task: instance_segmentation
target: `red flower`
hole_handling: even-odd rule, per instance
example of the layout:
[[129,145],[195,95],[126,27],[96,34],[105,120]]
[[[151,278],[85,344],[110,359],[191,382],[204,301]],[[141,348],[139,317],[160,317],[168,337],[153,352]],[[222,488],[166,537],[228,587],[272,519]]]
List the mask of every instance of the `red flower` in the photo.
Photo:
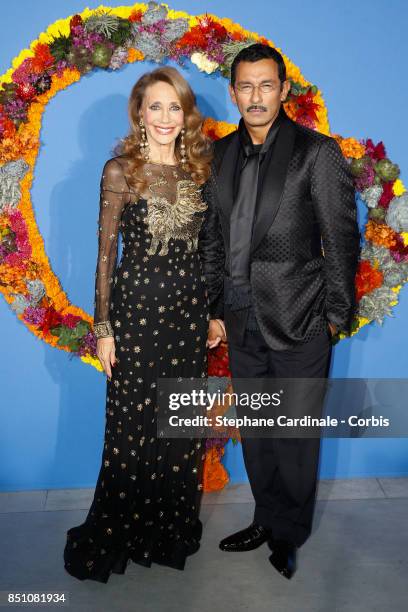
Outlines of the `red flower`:
[[365,141],[366,150],[366,154],[374,160],[377,161],[385,158],[386,156],[385,148],[383,143],[381,140],[376,146],[371,139]]
[[182,38],[178,41],[176,46],[179,48],[188,47],[199,48],[203,50],[207,48],[209,41],[215,41],[219,42],[224,41],[228,35],[226,28],[212,19],[211,17],[206,16],[201,19],[198,25],[193,27],[190,31],[185,33]]
[[201,48],[205,48],[206,41],[204,36],[199,27],[200,26],[194,26],[190,31],[185,33],[182,37],[177,43],[176,46],[179,48],[188,47]]
[[32,59],[32,67],[35,72],[41,73],[54,65],[55,59],[51,53],[48,45],[43,43],[37,43],[34,48],[35,55]]
[[226,38],[228,34],[224,26],[223,26],[214,20],[210,17],[206,15],[205,17],[201,19],[198,27],[202,27],[201,28],[208,38],[216,39],[220,41]]
[[19,97],[23,100],[28,101],[34,99],[37,94],[35,87],[27,83],[26,84],[20,85],[17,88],[16,92]]
[[390,182],[385,182],[382,184],[383,190],[383,192],[378,202],[378,205],[383,207],[383,208],[387,209],[391,201],[395,196],[395,195],[393,191],[393,187],[394,181],[388,181]]
[[233,40],[237,41],[241,41],[245,40],[246,37],[241,33],[236,31],[237,32],[233,32],[230,36],[231,36]]
[[55,327],[61,324],[63,318],[61,314],[52,307],[48,308],[43,321],[41,328],[44,334],[49,333],[51,328]]
[[78,322],[81,321],[81,317],[69,313],[65,315],[64,315],[62,319],[62,324],[70,328],[71,329],[75,328]]
[[217,136],[216,131],[212,129],[207,129],[206,133],[209,138],[214,141],[219,139],[219,136]]
[[6,115],[4,111],[4,106],[0,104],[0,138],[11,138],[15,135],[16,131],[16,127],[13,121],[9,119]]
[[83,21],[81,16],[78,14],[76,14],[71,18],[70,23],[70,28],[75,27],[81,25],[83,25]]
[[297,105],[296,116],[296,122],[302,117],[306,116],[313,121],[317,121],[317,117],[316,112],[320,107],[320,105],[314,102],[313,94],[311,92],[310,87],[307,92],[294,97],[294,101]]
[[301,125],[302,125],[311,129],[315,129],[316,124],[314,120],[310,117],[306,115],[304,115],[299,117],[296,121]]
[[408,257],[408,245],[405,247],[404,241],[400,234],[396,234],[396,239],[394,244],[390,246],[390,250],[392,255],[395,260],[399,262],[403,261],[407,261]]
[[129,17],[129,21],[134,22],[140,22],[143,15],[142,11],[140,10],[133,10],[130,15]]
[[370,262],[366,260],[360,260],[355,280],[356,292],[356,300],[359,301],[366,294],[381,286],[383,282],[383,275],[381,271],[373,268]]
[[225,377],[231,377],[231,374],[229,368],[228,352],[226,344],[221,344],[216,348],[208,351],[208,376]]

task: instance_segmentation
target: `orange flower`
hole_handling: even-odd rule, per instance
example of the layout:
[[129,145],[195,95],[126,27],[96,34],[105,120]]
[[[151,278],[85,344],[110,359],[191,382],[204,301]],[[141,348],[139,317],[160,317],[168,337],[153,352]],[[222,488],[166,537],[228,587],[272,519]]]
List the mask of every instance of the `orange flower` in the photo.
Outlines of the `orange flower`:
[[7,264],[1,264],[0,267],[1,288],[2,292],[9,294],[19,293],[24,294],[28,293],[27,287],[25,281],[35,277],[31,274],[24,271],[24,278],[22,275],[22,270],[11,266]]
[[381,246],[388,248],[397,244],[396,234],[390,227],[383,223],[378,223],[372,220],[369,220],[366,226],[366,231],[365,236],[367,240],[369,240],[375,244]]
[[383,282],[383,273],[379,270],[372,266],[370,262],[366,260],[363,260],[359,262],[358,270],[356,276],[356,299],[358,301],[366,294],[381,286]]
[[134,22],[139,22],[141,19],[143,15],[143,11],[139,10],[133,10],[130,15],[129,17],[129,21]]
[[[32,100],[28,109],[28,120],[16,129],[15,124],[6,117],[2,118],[2,139],[0,143],[0,164],[23,157],[31,168],[21,181],[21,196],[19,207],[25,223],[32,252],[31,259],[23,262],[19,268],[4,264],[0,265],[0,290],[9,304],[13,303],[13,293],[27,294],[26,280],[31,279],[41,279],[44,284],[46,293],[40,304],[47,308],[53,308],[59,315],[72,314],[92,323],[94,318],[70,303],[58,279],[53,272],[46,253],[43,239],[38,229],[32,206],[30,192],[33,180],[33,174],[40,146],[40,133],[43,114],[48,103],[56,94],[81,78],[80,72],[74,68],[66,68],[61,75],[53,74],[50,89]],[[273,46],[272,42],[255,33],[250,32],[228,19],[219,19],[211,14],[195,17],[189,16],[190,28],[178,44],[194,44],[205,47],[211,39],[223,40],[227,32],[236,41],[251,39]],[[319,90],[313,95],[294,98],[285,103],[285,110],[291,119],[297,120],[299,112],[299,102],[304,102],[302,109],[309,115],[315,113],[316,128],[326,134],[330,134],[326,106]],[[228,476],[220,461],[225,449],[214,447],[207,451],[204,472],[204,491],[220,490],[228,481]],[[366,238],[374,243],[390,248],[401,247],[399,241],[403,239],[386,225],[370,220],[366,227]],[[36,40],[27,56],[30,68],[37,73],[42,73],[55,62],[48,45]],[[357,289],[360,297],[383,283],[382,273],[368,262],[362,262],[358,272]],[[214,139],[221,138],[236,130],[237,125],[208,118],[204,123],[202,131]],[[338,135],[334,135],[345,156],[349,158],[361,158],[365,153],[365,147],[353,138],[343,139]],[[305,87],[311,87],[298,68],[282,52],[287,68],[288,77]],[[58,338],[26,322],[26,326],[39,338],[63,350],[69,349],[58,346]],[[129,16],[129,21],[139,21],[146,10],[146,5],[135,5]],[[144,60],[144,53],[131,47],[128,51],[127,63]],[[225,437],[240,437],[238,429],[226,428]],[[8,226],[1,220],[0,230]],[[97,366],[89,359],[90,364]]]
[[86,313],[80,308],[72,304],[69,304],[69,305],[61,310],[61,314],[65,315],[66,314],[71,314],[75,316],[77,316],[86,321],[92,324],[93,322],[93,317]]
[[132,63],[137,61],[141,61],[144,59],[144,55],[140,50],[133,48],[129,48],[128,51],[127,62]]
[[211,118],[206,118],[203,125],[203,132],[208,136],[212,138],[218,139],[223,137],[227,135],[236,130],[236,125],[221,121],[217,121]]
[[48,45],[43,43],[38,43],[34,46],[34,50],[35,56],[31,60],[31,64],[34,71],[38,73],[41,73],[54,64],[55,59],[51,53]]
[[336,139],[341,149],[344,156],[349,158],[353,158],[357,159],[363,157],[365,154],[365,147],[354,138],[343,138],[339,135],[335,134],[332,134],[332,137]]
[[4,109],[3,105],[0,104],[0,115],[2,122],[2,135],[3,139],[6,138],[13,138],[16,132],[16,128],[14,122],[7,117],[7,116],[3,114],[4,110],[2,109]]
[[228,475],[224,467],[221,463],[221,458],[225,452],[224,448],[217,450],[214,446],[207,451],[205,458],[203,474],[203,491],[208,492],[221,490],[229,481]]
[[296,120],[297,108],[296,102],[292,99],[288,100],[284,105],[284,108],[290,119],[294,121]]
[[[20,128],[14,137],[4,139],[0,144],[0,163],[6,163],[6,162],[18,159],[22,157],[31,165],[35,164],[35,159],[37,155],[39,143],[38,138],[34,137],[29,131],[21,127],[25,124],[21,124]],[[30,159],[32,159],[32,163],[30,163]]]

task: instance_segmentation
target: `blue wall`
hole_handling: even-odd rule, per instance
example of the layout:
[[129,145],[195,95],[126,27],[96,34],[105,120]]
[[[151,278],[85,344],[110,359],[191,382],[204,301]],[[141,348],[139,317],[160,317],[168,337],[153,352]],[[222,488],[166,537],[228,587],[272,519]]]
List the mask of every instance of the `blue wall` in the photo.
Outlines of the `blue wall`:
[[[408,16],[405,0],[390,0],[386,7],[381,0],[342,1],[320,0],[283,2],[256,0],[238,4],[232,0],[207,0],[203,3],[175,0],[170,7],[194,13],[203,10],[235,20],[248,29],[271,38],[301,69],[305,76],[320,87],[327,103],[332,131],[343,135],[384,141],[389,155],[402,168],[402,178],[408,184],[408,153],[403,141],[408,84],[404,77],[408,43],[400,25]],[[30,334],[4,301],[0,300],[2,355],[0,374],[2,391],[0,441],[0,488],[5,490],[94,486],[101,459],[104,423],[105,380],[103,375],[64,352],[53,349]],[[42,147],[38,160],[32,194],[36,215],[52,265],[72,302],[92,313],[99,183],[100,171],[115,141],[127,132],[126,104],[131,87],[141,73],[156,66],[150,62],[109,73],[98,71],[85,77],[52,100],[45,114],[41,133]],[[405,352],[408,341],[408,289],[400,293],[400,303],[394,310],[395,318],[387,318],[383,326],[370,325],[352,339],[341,342],[335,349],[332,376],[404,378],[407,371]],[[406,439],[338,440],[323,441],[320,478],[365,476],[408,475],[408,445]],[[2,14],[2,31],[0,73],[6,72],[14,57],[54,21],[85,7],[96,8],[100,2],[42,0],[34,4],[28,0],[8,4],[6,14]],[[218,119],[238,122],[238,115],[228,100],[225,81],[199,73],[194,67],[188,66],[184,72],[196,91],[202,112]],[[224,460],[233,481],[246,480],[240,446],[233,449],[230,443]],[[112,1],[110,7],[125,3]]]

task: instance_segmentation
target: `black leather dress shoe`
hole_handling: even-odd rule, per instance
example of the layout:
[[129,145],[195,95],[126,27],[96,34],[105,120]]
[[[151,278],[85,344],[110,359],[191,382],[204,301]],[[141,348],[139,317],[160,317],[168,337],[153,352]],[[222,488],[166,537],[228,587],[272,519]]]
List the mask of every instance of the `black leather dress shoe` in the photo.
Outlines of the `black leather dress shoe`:
[[224,551],[234,551],[239,552],[253,550],[257,548],[267,541],[271,539],[271,532],[266,528],[256,523],[252,523],[250,526],[223,539],[219,545],[220,549]]
[[279,573],[288,579],[292,577],[296,570],[296,546],[290,542],[283,540],[273,540],[273,552],[269,559],[271,563]]

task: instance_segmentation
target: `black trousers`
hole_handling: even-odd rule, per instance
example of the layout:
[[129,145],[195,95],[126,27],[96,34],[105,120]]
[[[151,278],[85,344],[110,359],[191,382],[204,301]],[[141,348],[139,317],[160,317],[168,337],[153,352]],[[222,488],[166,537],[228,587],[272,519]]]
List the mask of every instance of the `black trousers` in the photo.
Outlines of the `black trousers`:
[[[320,438],[245,438],[241,433],[243,456],[249,481],[255,501],[254,521],[271,529],[274,539],[286,539],[299,547],[305,542],[311,532],[316,495],[317,476],[320,447]],[[240,381],[233,379],[255,378],[327,378],[329,371],[332,347],[329,328],[327,331],[307,343],[288,350],[278,351],[270,349],[259,331],[245,331],[243,344],[239,345],[229,340],[229,362],[234,391],[243,392],[239,387]]]

